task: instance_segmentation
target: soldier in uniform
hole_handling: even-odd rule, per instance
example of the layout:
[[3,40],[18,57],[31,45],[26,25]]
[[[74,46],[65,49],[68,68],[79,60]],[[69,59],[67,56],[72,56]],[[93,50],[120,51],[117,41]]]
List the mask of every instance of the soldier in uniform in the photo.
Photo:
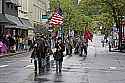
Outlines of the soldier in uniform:
[[37,35],[35,41],[34,41],[32,46],[31,49],[34,48],[33,52],[32,53],[31,58],[32,58],[36,59],[34,60],[35,68],[35,72],[37,72],[37,66],[36,57],[38,61],[38,65],[39,73],[43,72],[45,67],[42,65],[42,62],[45,62],[43,61],[45,58],[45,44],[44,35],[38,34]]
[[63,53],[65,51],[65,47],[61,37],[59,37],[56,44],[56,52],[54,54],[54,58],[56,62],[56,72],[59,72],[57,71],[61,72],[63,59],[64,56]]

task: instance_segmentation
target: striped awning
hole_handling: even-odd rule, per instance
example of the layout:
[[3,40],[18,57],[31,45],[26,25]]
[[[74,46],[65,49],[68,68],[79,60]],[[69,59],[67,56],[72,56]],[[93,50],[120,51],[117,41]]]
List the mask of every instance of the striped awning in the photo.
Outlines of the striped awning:
[[[16,27],[17,28],[24,29],[24,25],[22,23],[19,19],[18,17],[6,14],[5,13],[6,18],[10,21],[16,24],[15,28]],[[14,26],[13,25],[13,27],[14,27]]]
[[27,19],[21,18],[19,18],[22,23],[23,24],[25,29],[33,29],[31,22]]

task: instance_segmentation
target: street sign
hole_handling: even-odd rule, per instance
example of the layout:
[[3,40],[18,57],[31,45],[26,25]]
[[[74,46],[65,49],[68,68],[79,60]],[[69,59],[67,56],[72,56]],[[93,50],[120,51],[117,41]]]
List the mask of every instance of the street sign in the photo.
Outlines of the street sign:
[[46,15],[42,15],[42,19],[48,19],[48,16]]
[[42,23],[43,22],[47,22],[48,20],[48,16],[46,15],[42,15],[41,18]]

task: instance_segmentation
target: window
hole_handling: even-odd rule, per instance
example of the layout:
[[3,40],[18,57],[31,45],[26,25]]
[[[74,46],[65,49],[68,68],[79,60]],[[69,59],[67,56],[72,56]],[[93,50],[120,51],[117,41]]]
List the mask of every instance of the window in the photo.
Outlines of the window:
[[8,9],[10,6],[10,4],[6,4],[7,6]]
[[11,9],[13,9],[13,4],[11,4]]
[[15,6],[15,10],[18,10],[18,7]]

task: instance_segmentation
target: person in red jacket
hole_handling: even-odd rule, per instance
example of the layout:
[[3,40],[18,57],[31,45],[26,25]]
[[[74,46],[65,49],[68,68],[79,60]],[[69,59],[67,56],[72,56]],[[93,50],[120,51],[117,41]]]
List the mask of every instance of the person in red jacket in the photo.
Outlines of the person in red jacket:
[[88,31],[86,31],[85,33],[84,31],[83,37],[84,35],[84,39],[88,42],[88,40],[91,40],[92,41],[93,36],[92,32]]

